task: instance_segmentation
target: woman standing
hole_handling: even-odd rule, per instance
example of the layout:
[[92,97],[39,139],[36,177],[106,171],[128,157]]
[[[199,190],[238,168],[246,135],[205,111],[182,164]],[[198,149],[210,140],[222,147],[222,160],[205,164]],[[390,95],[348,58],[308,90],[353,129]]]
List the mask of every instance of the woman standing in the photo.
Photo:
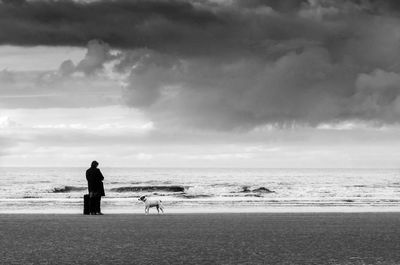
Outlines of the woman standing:
[[86,178],[88,182],[88,187],[90,199],[89,207],[90,211],[90,214],[95,215],[103,215],[100,208],[101,198],[103,196],[105,196],[104,188],[103,183],[104,178],[100,170],[100,169],[97,168],[99,164],[97,161],[93,161],[90,168],[86,170]]

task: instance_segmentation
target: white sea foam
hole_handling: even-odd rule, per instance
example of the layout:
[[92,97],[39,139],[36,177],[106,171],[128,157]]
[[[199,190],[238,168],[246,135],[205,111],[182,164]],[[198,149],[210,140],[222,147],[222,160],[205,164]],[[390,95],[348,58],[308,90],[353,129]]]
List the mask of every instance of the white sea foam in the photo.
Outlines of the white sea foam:
[[[142,205],[136,199],[143,194],[160,198],[171,212],[189,211],[187,212],[218,211],[245,212],[250,211],[338,211],[383,211],[393,211],[399,209],[400,201],[400,171],[396,169],[151,169],[129,168],[101,168],[105,178],[106,197],[102,200],[104,211],[113,212],[142,212]],[[0,168],[0,212],[81,212],[83,194],[87,193],[86,187],[85,168]]]

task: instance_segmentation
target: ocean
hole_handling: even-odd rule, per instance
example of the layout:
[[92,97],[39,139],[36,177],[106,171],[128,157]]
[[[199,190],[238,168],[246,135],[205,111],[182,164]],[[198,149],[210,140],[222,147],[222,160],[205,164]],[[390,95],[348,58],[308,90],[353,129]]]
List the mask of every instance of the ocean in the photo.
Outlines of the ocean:
[[[167,213],[204,212],[274,212],[333,211],[400,211],[400,169],[232,169],[178,168],[100,168],[105,178],[104,183],[106,195],[102,200],[102,212],[107,213],[144,213],[143,203],[137,200],[142,195],[161,199]],[[0,213],[81,213],[83,209],[83,195],[87,193],[87,183],[85,177],[85,168],[70,167],[64,168],[20,168],[0,167]]]

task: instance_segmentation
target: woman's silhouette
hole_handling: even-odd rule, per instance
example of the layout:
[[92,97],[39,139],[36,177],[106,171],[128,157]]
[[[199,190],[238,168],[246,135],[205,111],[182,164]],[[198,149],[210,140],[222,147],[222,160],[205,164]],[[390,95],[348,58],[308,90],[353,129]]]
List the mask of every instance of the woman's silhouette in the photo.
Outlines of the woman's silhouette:
[[105,196],[104,188],[103,183],[104,178],[100,170],[100,169],[97,168],[99,164],[97,161],[93,161],[90,168],[86,170],[86,178],[88,182],[88,187],[90,199],[90,204],[89,208],[90,210],[90,214],[95,215],[103,215],[100,208],[101,198],[103,196]]

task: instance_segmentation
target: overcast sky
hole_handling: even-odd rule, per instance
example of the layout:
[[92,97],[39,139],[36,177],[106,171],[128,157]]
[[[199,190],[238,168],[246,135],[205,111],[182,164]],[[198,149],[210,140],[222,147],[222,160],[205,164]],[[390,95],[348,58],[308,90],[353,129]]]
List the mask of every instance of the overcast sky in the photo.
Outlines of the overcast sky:
[[348,0],[208,0],[188,1],[142,0],[86,1],[2,0],[0,7],[0,166],[87,166],[95,158],[103,166],[168,167],[400,167],[400,1]]

